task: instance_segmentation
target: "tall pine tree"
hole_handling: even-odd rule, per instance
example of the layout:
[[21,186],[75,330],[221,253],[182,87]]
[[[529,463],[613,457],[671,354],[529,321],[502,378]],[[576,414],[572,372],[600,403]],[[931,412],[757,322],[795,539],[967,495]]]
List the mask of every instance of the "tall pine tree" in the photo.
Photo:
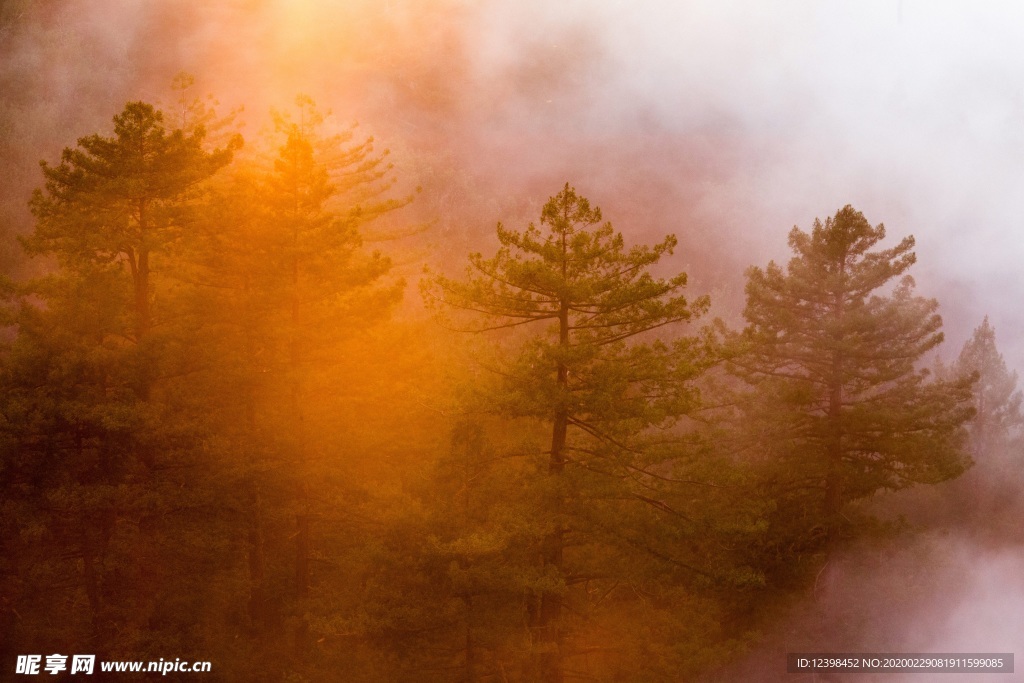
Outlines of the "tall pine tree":
[[[524,572],[528,597],[524,606],[531,635],[531,655],[523,678],[554,683],[565,679],[568,660],[590,649],[572,630],[573,616],[587,612],[588,599],[602,590],[614,591],[623,570],[615,559],[640,551],[659,552],[640,530],[647,511],[673,512],[656,491],[658,483],[672,477],[666,456],[646,441],[655,427],[669,432],[680,416],[693,406],[694,397],[687,384],[699,367],[687,339],[674,345],[658,340],[653,331],[689,321],[707,310],[707,296],[689,300],[684,295],[685,273],[663,280],[650,272],[677,244],[672,235],[653,247],[626,247],[624,239],[589,201],[567,185],[543,206],[539,224],[517,233],[498,224],[499,251],[490,259],[474,253],[464,280],[436,277],[427,287],[428,296],[446,307],[481,315],[485,321],[471,328],[480,331],[531,328],[497,370],[505,379],[493,404],[503,417],[524,420],[546,430],[543,460],[536,462],[538,474],[524,500],[532,537],[527,557],[535,555],[539,564]],[[667,525],[654,533],[664,539],[672,536]],[[671,543],[662,560],[680,549]],[[640,514],[635,523],[622,523]]]
[[898,490],[916,483],[934,483],[959,475],[971,462],[963,448],[963,424],[971,415],[969,382],[930,381],[928,372],[916,366],[923,356],[943,341],[937,301],[914,296],[914,282],[906,273],[916,260],[912,236],[887,249],[876,248],[885,237],[884,225],[871,226],[860,212],[847,205],[823,223],[817,220],[810,233],[794,228],[788,236],[794,255],[785,270],[774,263],[747,271],[745,353],[733,359],[737,369],[753,388],[748,419],[759,450],[768,456],[781,507],[804,520],[804,533],[834,540],[839,534],[847,504],[883,489]]
[[29,585],[52,595],[61,614],[73,606],[65,623],[70,631],[87,635],[98,649],[152,651],[159,637],[147,629],[155,623],[183,616],[168,609],[169,557],[182,558],[181,526],[195,520],[194,488],[181,477],[192,462],[186,443],[187,425],[179,424],[156,391],[162,388],[172,347],[182,341],[181,330],[161,306],[167,299],[172,247],[193,227],[203,183],[231,160],[232,148],[206,150],[203,129],[167,131],[161,112],[143,102],[130,102],[114,119],[114,136],[91,135],[64,151],[59,165],[42,164],[45,183],[31,198],[36,230],[22,241],[29,254],[51,257],[56,267],[50,275],[22,285],[17,335],[3,369],[5,428],[15,447],[7,452],[5,467],[26,515],[16,533],[23,539],[27,529],[42,529],[43,548],[64,548],[36,564]]
[[372,330],[385,320],[401,297],[403,282],[391,276],[390,259],[364,246],[363,228],[372,220],[409,202],[387,197],[392,181],[385,155],[375,151],[371,140],[354,140],[353,131],[325,135],[325,117],[308,97],[299,97],[295,118],[277,116],[274,144],[268,165],[250,161],[224,186],[189,252],[193,277],[204,293],[193,304],[209,359],[204,378],[212,400],[202,397],[216,426],[217,449],[239,482],[239,505],[245,512],[249,618],[261,650],[258,656],[268,670],[307,669],[312,665],[310,621],[339,618],[338,605],[351,598],[349,583],[324,579],[348,565],[337,549],[351,542],[365,489],[355,473],[368,461],[344,435],[358,432],[356,388],[373,383],[367,377],[382,366],[367,349]]

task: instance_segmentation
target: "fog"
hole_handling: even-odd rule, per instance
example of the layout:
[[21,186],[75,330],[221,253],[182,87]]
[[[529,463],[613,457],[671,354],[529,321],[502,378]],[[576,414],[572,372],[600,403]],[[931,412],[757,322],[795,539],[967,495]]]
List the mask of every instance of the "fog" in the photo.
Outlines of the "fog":
[[[2,38],[6,144],[5,208],[17,213],[41,155],[51,159],[72,137],[101,129],[126,98],[170,100],[169,80],[181,69],[197,75],[197,90],[212,93],[227,106],[245,105],[252,135],[268,107],[286,107],[299,91],[332,108],[339,122],[358,121],[401,161],[442,159],[486,209],[467,212],[461,230],[487,234],[495,220],[526,217],[566,179],[599,204],[620,227],[641,237],[676,231],[682,240],[678,263],[691,269],[695,284],[736,300],[743,267],[786,256],[785,232],[851,203],[873,222],[885,222],[892,236],[916,235],[920,291],[941,298],[950,340],[957,346],[988,312],[1013,365],[1021,365],[1023,320],[1012,295],[1016,263],[1021,259],[1015,191],[1024,178],[1021,87],[1024,58],[1015,29],[1024,10],[1002,2],[976,7],[921,2],[787,3],[783,9],[746,3],[502,2],[301,2],[234,0],[200,6],[190,2],[7,2]],[[417,176],[428,191],[426,202],[452,188]],[[420,169],[397,166],[409,181]]]
[[[811,597],[794,608],[764,646],[737,666],[707,680],[808,681],[920,681],[926,674],[817,674],[791,674],[786,672],[786,652],[933,653],[1014,653],[1024,635],[1024,623],[1019,610],[1024,597],[1024,564],[1018,547],[998,547],[971,541],[949,531],[923,534],[859,554],[849,553],[833,559],[818,578]],[[1007,680],[1006,674],[944,674],[941,680],[958,681]]]
[[[227,0],[206,4],[186,0],[5,1],[0,8],[0,214],[10,233],[29,229],[25,200],[40,180],[37,161],[54,158],[79,136],[108,129],[110,119],[128,99],[171,101],[170,80],[181,70],[196,75],[196,90],[216,96],[223,111],[244,105],[245,136],[257,136],[270,107],[287,109],[297,93],[305,93],[390,149],[401,183],[423,188],[412,215],[428,227],[421,239],[435,253],[454,259],[489,244],[496,220],[522,225],[568,180],[634,240],[649,240],[671,231],[681,238],[673,266],[690,272],[692,290],[713,292],[722,315],[735,317],[741,305],[744,268],[787,258],[786,233],[849,204],[888,229],[892,242],[909,233],[917,238],[917,290],[939,299],[948,337],[941,354],[950,360],[986,313],[999,334],[1000,348],[1012,368],[1024,362],[1024,319],[1016,270],[1024,255],[1019,202],[1024,180],[1024,7],[1010,3],[860,2],[698,2],[371,0]],[[922,582],[884,618],[865,607],[864,623],[843,628],[861,641],[849,644],[826,627],[821,640],[798,643],[802,649],[927,652],[1011,651],[1024,640],[1024,564],[1016,541],[978,543],[955,530],[930,534],[861,567],[852,559],[836,561],[790,629],[802,637],[813,630],[806,620],[850,614],[852,598],[893,589],[893,576]],[[0,263],[15,268],[9,238]]]

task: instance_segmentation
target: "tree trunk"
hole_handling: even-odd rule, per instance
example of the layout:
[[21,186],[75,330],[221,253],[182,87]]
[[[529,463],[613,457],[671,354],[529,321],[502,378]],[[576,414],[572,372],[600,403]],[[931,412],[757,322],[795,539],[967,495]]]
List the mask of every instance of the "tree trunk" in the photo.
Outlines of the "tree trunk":
[[135,329],[136,341],[140,342],[150,334],[152,326],[149,297],[149,280],[150,270],[148,249],[140,247],[138,251],[138,266],[134,286],[134,291],[136,322]]
[[[264,633],[268,627],[270,618],[265,583],[265,570],[266,562],[263,517],[263,503],[261,495],[260,464],[261,458],[257,455],[256,402],[255,389],[253,385],[256,365],[256,354],[252,330],[247,327],[245,331],[245,353],[250,372],[245,393],[245,414],[249,457],[252,470],[250,482],[251,490],[251,517],[248,535],[249,573],[249,612],[251,624],[257,633]],[[243,281],[245,308],[244,320],[249,321],[251,313],[249,305],[250,287],[249,278],[247,274]]]
[[[295,437],[295,458],[298,476],[298,512],[296,516],[295,553],[295,573],[296,595],[300,601],[309,597],[310,577],[310,531],[311,521],[309,497],[309,477],[304,428],[304,398],[300,378],[300,368],[304,359],[300,346],[302,319],[300,288],[300,264],[298,251],[300,242],[300,215],[296,189],[292,218],[292,282],[289,350],[290,390],[290,410]],[[309,625],[302,617],[295,631],[295,651],[301,661],[307,649]]]
[[[536,655],[535,667],[540,680],[544,683],[562,683],[564,679],[562,656],[562,596],[557,592],[546,591],[541,593],[534,631],[534,643]],[[563,565],[564,533],[560,520],[563,504],[561,491],[556,491],[551,512],[556,521],[555,529],[543,538],[542,559],[545,570],[552,572],[555,576],[561,576]],[[567,405],[558,406],[553,425],[548,473],[557,487],[564,471],[565,461],[564,451],[567,439],[568,417]],[[560,332],[560,347],[564,352],[569,346],[568,304],[563,302],[559,312]],[[564,359],[560,359],[557,368],[557,383],[562,401],[567,398],[568,372]]]
[[133,270],[135,321],[136,342],[139,342],[148,335],[151,329],[151,319],[149,301],[149,276],[150,272],[148,235],[149,231],[148,201],[143,198],[138,200],[137,215],[139,234],[138,244],[136,252],[136,266]]
[[[842,353],[838,348],[832,351],[832,364],[829,388],[827,451],[827,468],[824,507],[824,512],[827,528],[827,542],[830,547],[838,540],[841,513],[843,504],[843,422],[842,418],[844,358]],[[833,315],[835,327],[840,336],[833,341],[838,345],[842,343],[843,325],[846,291],[842,289],[834,294]],[[839,272],[841,277],[845,279],[845,252],[841,257]]]

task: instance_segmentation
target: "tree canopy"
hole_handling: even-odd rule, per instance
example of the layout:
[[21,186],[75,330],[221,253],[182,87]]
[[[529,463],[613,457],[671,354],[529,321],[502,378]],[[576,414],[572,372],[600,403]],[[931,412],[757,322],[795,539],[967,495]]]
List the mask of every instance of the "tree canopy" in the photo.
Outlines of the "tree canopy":
[[808,576],[861,518],[853,508],[876,492],[954,478],[976,457],[1013,446],[1019,432],[1021,396],[985,320],[949,372],[928,373],[923,364],[943,340],[937,302],[914,294],[912,236],[884,248],[885,231],[848,206],[809,230],[790,232],[791,261],[747,270],[745,329],[732,333],[721,321],[697,330],[711,305],[676,267],[676,236],[636,245],[568,182],[542,204],[537,221],[517,230],[498,223],[493,253],[471,253],[462,275],[428,272],[421,285],[433,317],[403,297],[402,253],[372,244],[371,222],[385,216],[391,236],[412,233],[387,155],[350,127],[339,128],[302,95],[291,114],[272,114],[272,134],[244,149],[206,99],[189,101],[193,78],[182,75],[172,125],[154,105],[131,101],[114,117],[112,133],[85,136],[43,171],[30,205],[36,224],[21,242],[46,274],[22,281],[0,278],[0,633],[0,654],[94,651],[99,659],[137,660],[182,655],[211,660],[220,678],[270,683],[393,680],[455,683],[692,680],[735,657],[788,597],[810,587]]
[[[472,329],[490,331],[533,325],[535,329],[501,362],[502,386],[495,402],[503,414],[537,420],[550,434],[544,462],[537,462],[548,477],[546,493],[530,512],[536,526],[534,541],[550,583],[534,589],[529,611],[535,657],[533,673],[539,680],[561,681],[566,659],[579,651],[579,640],[570,645],[567,610],[576,615],[583,609],[580,598],[566,591],[583,577],[608,571],[592,564],[595,556],[584,551],[601,533],[601,509],[608,515],[623,499],[641,507],[672,509],[657,498],[655,482],[667,478],[666,455],[647,443],[653,428],[667,430],[695,404],[690,382],[701,366],[690,339],[676,333],[676,343],[662,341],[648,333],[697,318],[708,309],[708,297],[685,298],[686,274],[660,279],[651,270],[674,249],[677,240],[671,235],[655,246],[626,247],[624,239],[589,201],[567,184],[541,210],[540,223],[518,233],[498,224],[499,249],[492,259],[473,254],[464,280],[437,277],[427,293],[447,306],[483,316]],[[644,542],[632,528],[618,539],[624,552]]]
[[1024,422],[1021,412],[1022,394],[1017,388],[1017,373],[1009,370],[996,345],[995,331],[986,316],[965,344],[952,368],[955,373],[961,376],[977,375],[973,399],[975,414],[970,424],[971,448],[976,458],[984,458],[993,455],[993,450],[1006,447],[1009,440]]
[[794,227],[788,238],[794,255],[784,270],[773,262],[765,268],[753,267],[747,273],[744,343],[746,351],[733,361],[738,371],[756,390],[762,416],[773,422],[761,447],[788,463],[788,479],[799,479],[822,512],[821,522],[829,535],[837,533],[845,505],[882,489],[896,490],[918,483],[933,483],[959,475],[970,463],[962,448],[963,424],[971,415],[969,382],[935,381],[918,363],[943,340],[937,301],[914,295],[914,280],[906,273],[915,262],[914,237],[907,237],[891,248],[876,248],[886,235],[884,225],[871,226],[861,213],[847,205],[823,223],[816,219],[810,234]]

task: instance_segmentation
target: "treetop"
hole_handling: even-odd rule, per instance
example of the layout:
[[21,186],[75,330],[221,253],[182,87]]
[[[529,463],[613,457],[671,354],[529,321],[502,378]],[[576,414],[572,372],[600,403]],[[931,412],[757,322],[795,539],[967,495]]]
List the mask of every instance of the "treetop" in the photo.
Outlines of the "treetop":
[[685,272],[667,279],[655,278],[648,269],[673,250],[677,239],[670,235],[657,245],[626,247],[624,237],[608,222],[602,223],[602,212],[567,183],[541,210],[540,225],[549,228],[546,233],[532,223],[522,232],[497,225],[498,251],[490,260],[479,253],[472,254],[464,281],[456,281],[441,277],[426,285],[426,296],[454,307],[485,314],[490,317],[511,319],[482,329],[491,329],[565,317],[568,329],[590,332],[607,344],[661,326],[701,315],[710,304],[705,296],[689,302],[679,292],[687,283]]

